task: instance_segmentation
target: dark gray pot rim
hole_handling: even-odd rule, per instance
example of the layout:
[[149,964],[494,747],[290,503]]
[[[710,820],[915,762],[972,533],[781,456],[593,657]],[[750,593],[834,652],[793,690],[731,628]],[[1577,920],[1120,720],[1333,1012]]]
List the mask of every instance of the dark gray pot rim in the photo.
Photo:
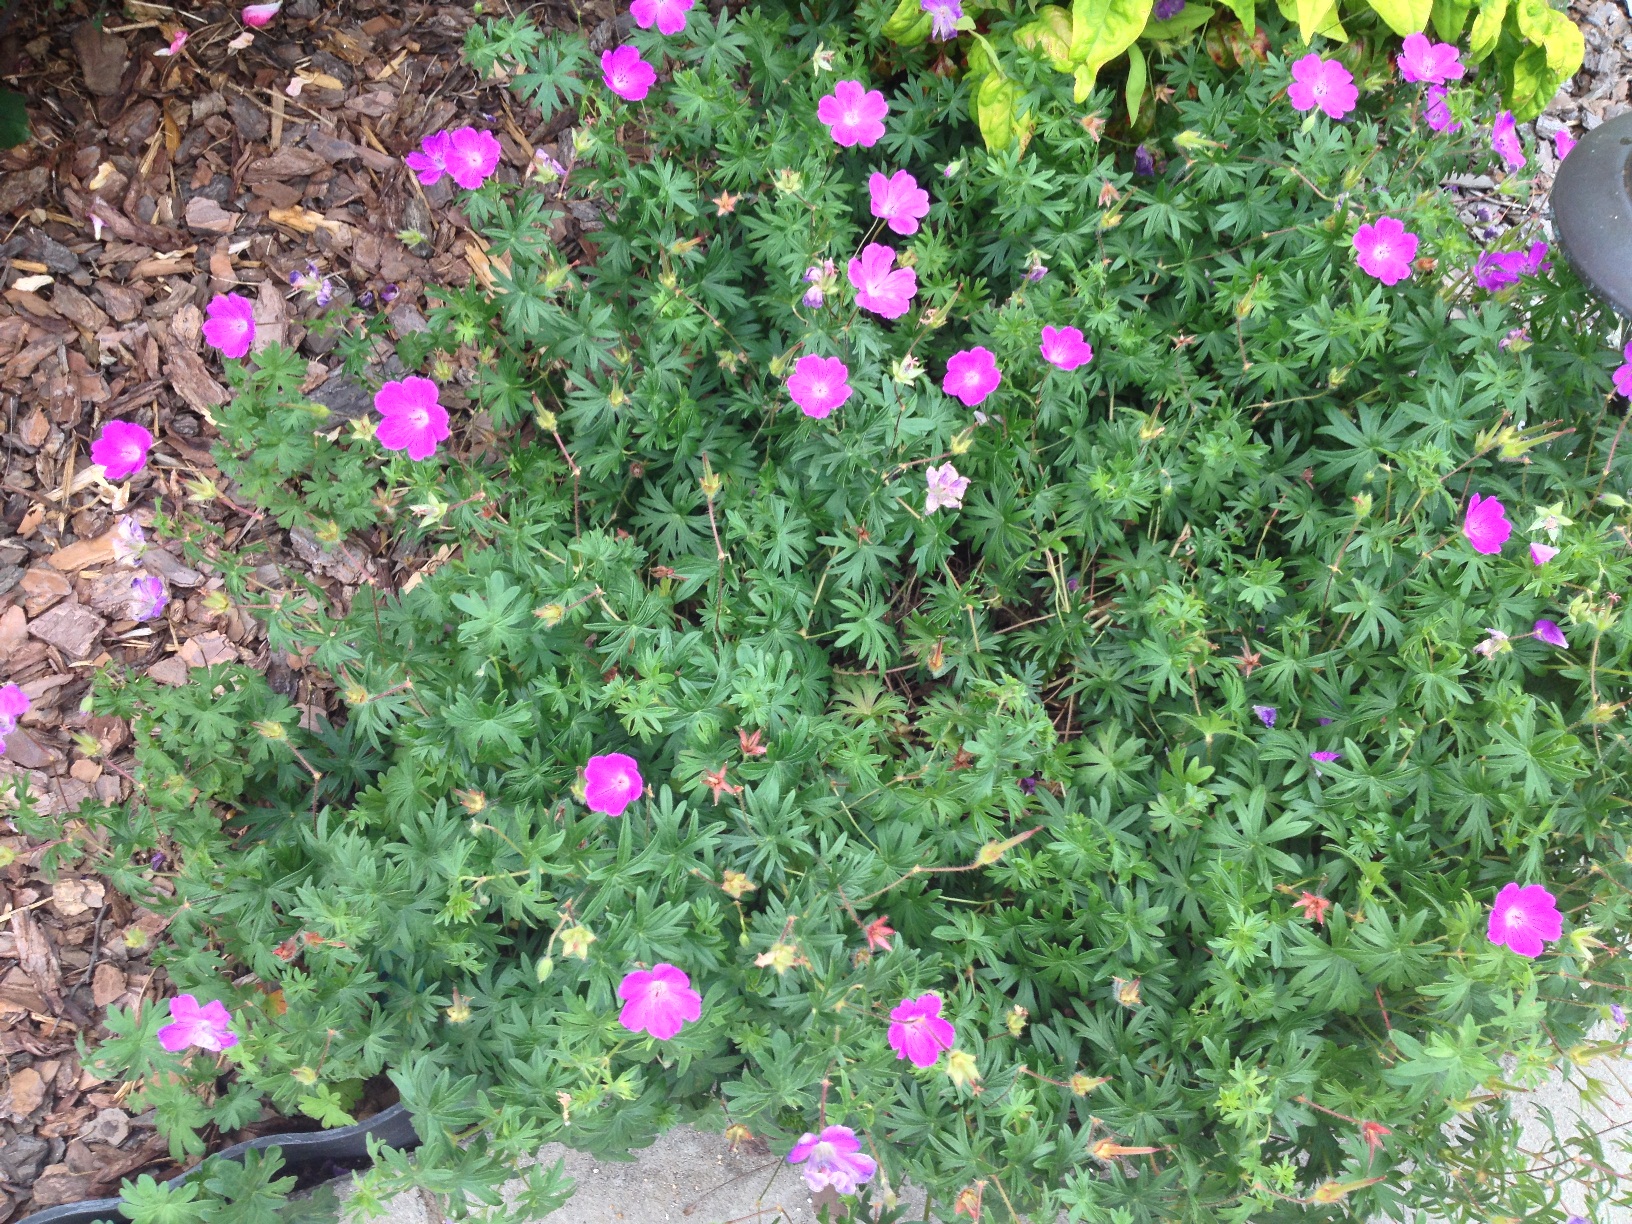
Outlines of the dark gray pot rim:
[[[366,1158],[369,1135],[389,1146],[401,1149],[416,1147],[420,1141],[406,1107],[399,1102],[358,1123],[349,1126],[318,1131],[266,1135],[228,1147],[206,1159],[240,1160],[248,1152],[279,1147],[288,1172],[297,1172],[320,1161]],[[125,1224],[118,1196],[53,1206],[33,1213],[15,1224],[94,1224],[98,1221]],[[198,1166],[165,1182],[176,1187],[195,1177],[202,1166]]]

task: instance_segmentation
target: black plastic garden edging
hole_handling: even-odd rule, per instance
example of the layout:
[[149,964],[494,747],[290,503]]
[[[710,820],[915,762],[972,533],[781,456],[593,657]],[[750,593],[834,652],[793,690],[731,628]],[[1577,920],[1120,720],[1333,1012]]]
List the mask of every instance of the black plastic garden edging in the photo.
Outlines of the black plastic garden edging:
[[[389,1146],[401,1149],[416,1147],[420,1141],[406,1107],[399,1102],[355,1125],[319,1131],[273,1134],[236,1144],[207,1159],[237,1160],[247,1152],[279,1147],[288,1172],[295,1173],[319,1162],[367,1157],[369,1135]],[[26,1216],[16,1224],[95,1224],[98,1220],[113,1224],[124,1224],[118,1196],[53,1206]],[[167,1181],[168,1185],[177,1186],[196,1176],[200,1165]]]
[[1551,197],[1555,227],[1565,255],[1590,290],[1624,316],[1632,316],[1632,114],[1612,119],[1585,135],[1563,161],[1555,177]]

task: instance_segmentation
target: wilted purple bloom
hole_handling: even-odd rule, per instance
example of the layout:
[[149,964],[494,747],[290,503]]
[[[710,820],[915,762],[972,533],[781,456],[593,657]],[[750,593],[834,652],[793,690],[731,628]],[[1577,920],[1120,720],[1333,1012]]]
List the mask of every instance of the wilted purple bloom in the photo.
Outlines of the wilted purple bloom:
[[921,9],[932,17],[931,38],[936,41],[945,41],[955,38],[957,34],[957,23],[964,15],[960,0],[920,0]]
[[1498,652],[1507,648],[1509,635],[1499,629],[1489,628],[1487,630],[1488,638],[1473,647],[1474,652],[1488,659]]
[[1152,153],[1146,145],[1142,144],[1136,147],[1134,154],[1134,168],[1136,174],[1145,177],[1154,177],[1156,173],[1155,161]]
[[399,289],[397,285],[393,284],[388,284],[379,289],[379,300],[383,303],[387,304],[395,300],[399,295]]
[[1178,15],[1185,8],[1185,0],[1157,0],[1152,15],[1156,21],[1166,21]]
[[1266,728],[1274,728],[1278,713],[1277,707],[1268,705],[1253,705],[1251,708],[1253,713]]
[[807,308],[818,309],[823,305],[826,292],[830,291],[835,287],[836,279],[835,266],[833,260],[825,260],[822,264],[808,267],[803,277],[804,281],[811,286],[804,294],[802,302]]
[[1079,579],[1073,576],[1067,579],[1066,587],[1069,592],[1074,594],[1079,588],[1080,584]]
[[168,602],[162,579],[152,575],[143,575],[131,579],[130,609],[132,620],[145,621],[158,617]]
[[364,290],[360,294],[357,300],[359,307],[368,308],[373,304],[375,296],[373,290]]
[[1309,752],[1309,757],[1315,764],[1315,771],[1318,776],[1323,776],[1319,765],[1333,763],[1342,758],[1342,752],[1324,751]]
[[1430,128],[1436,132],[1455,132],[1460,130],[1461,124],[1453,119],[1447,101],[1447,91],[1443,86],[1435,84],[1428,87],[1425,96],[1424,117]]
[[1531,342],[1531,338],[1526,327],[1520,326],[1510,329],[1499,343],[1499,348],[1503,351],[1508,351],[1517,346],[1528,346]]
[[134,516],[126,514],[117,520],[111,541],[112,554],[115,561],[122,565],[139,557],[145,548],[145,532]]
[[1319,717],[1317,720],[1317,724],[1321,726],[1327,726],[1332,724],[1334,720],[1329,717]]
[[1493,148],[1499,155],[1509,170],[1521,170],[1527,163],[1516,127],[1516,119],[1512,111],[1503,111],[1497,118],[1493,126],[1491,142]]
[[1035,283],[1041,281],[1046,275],[1048,271],[1047,267],[1039,261],[1035,261],[1028,269],[1026,275],[1026,279],[1030,282]]
[[1611,1016],[1617,1026],[1624,1028],[1627,1024],[1627,1020],[1625,1012],[1623,1008],[1620,1004],[1611,1004],[1610,1008]]
[[1019,786],[1023,793],[1029,796],[1035,794],[1039,782],[1039,778],[1035,776],[1029,776],[1019,780]]
[[1554,620],[1543,618],[1536,620],[1534,627],[1534,636],[1540,640],[1557,648],[1568,648],[1568,641],[1560,626]]

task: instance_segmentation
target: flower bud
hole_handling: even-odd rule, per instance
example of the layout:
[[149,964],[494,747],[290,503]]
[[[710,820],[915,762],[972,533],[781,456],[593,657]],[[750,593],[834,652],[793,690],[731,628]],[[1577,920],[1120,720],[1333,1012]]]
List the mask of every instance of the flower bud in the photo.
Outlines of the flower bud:
[[287,738],[286,728],[279,722],[270,719],[252,722],[252,727],[266,740],[283,740]]
[[318,1078],[317,1072],[308,1066],[300,1066],[293,1069],[290,1074],[299,1083],[306,1086],[316,1085]]
[[481,790],[475,789],[466,790],[456,789],[452,792],[456,800],[469,814],[476,815],[485,810],[488,805],[485,794]]
[[564,616],[565,610],[564,606],[558,603],[549,603],[535,610],[534,614],[543,624],[546,629],[553,628],[560,623]]
[[700,479],[700,486],[706,497],[711,500],[718,496],[723,485],[723,479],[718,473],[708,472]]
[[469,1000],[465,998],[455,989],[452,1005],[447,1008],[445,1014],[450,1023],[461,1024],[468,1022],[472,1015],[472,1010],[469,1005]]
[[554,433],[558,427],[558,419],[554,413],[544,409],[540,409],[534,418],[540,429]]
[[1006,1016],[1006,1026],[1011,1036],[1017,1039],[1021,1037],[1028,1022],[1029,1012],[1025,1007],[1016,1004]]
[[955,1086],[960,1088],[979,1083],[981,1078],[976,1058],[967,1052],[959,1049],[954,1049],[948,1053],[946,1072]]
[[554,968],[554,960],[548,956],[543,956],[537,962],[535,968],[535,974],[537,982],[542,983],[548,979]]

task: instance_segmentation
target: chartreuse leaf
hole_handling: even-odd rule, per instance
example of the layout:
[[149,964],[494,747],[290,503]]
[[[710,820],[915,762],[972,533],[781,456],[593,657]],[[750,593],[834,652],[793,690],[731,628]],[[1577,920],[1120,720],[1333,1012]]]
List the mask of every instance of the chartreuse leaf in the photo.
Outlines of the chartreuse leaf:
[[919,45],[928,37],[932,24],[932,17],[922,7],[920,0],[900,0],[898,6],[882,26],[882,33],[900,46],[911,47]]
[[[1580,29],[1568,16],[1551,8],[1544,0],[1517,0],[1515,11],[1519,33],[1532,44],[1545,48],[1547,68],[1556,79],[1554,87],[1578,71],[1584,60],[1584,39]],[[1552,96],[1550,90],[1542,105]]]
[[1015,38],[1020,45],[1045,54],[1057,71],[1072,72],[1075,66],[1071,58],[1072,20],[1070,12],[1058,5],[1048,5],[1038,10],[1035,19],[1016,31]]
[[[1181,38],[1204,25],[1210,20],[1215,10],[1205,5],[1187,4],[1178,14],[1164,21],[1148,21],[1141,37],[1145,40],[1171,40]],[[1252,11],[1250,2],[1246,7],[1249,17]]]
[[1228,6],[1240,22],[1249,41],[1256,30],[1256,21],[1255,0],[1225,0]]
[[1460,38],[1468,14],[1472,7],[1472,0],[1433,0],[1431,15],[1432,24],[1439,39],[1454,43]]
[[1558,75],[1549,66],[1546,47],[1533,44],[1523,48],[1509,64],[1500,53],[1498,59],[1504,99],[1518,121],[1523,122],[1539,115],[1567,77]]
[[1085,102],[1092,91],[1100,68],[1128,49],[1143,32],[1155,0],[1073,0],[1071,58],[1076,65],[1074,99],[1078,103]]
[[1282,16],[1298,25],[1301,37],[1307,45],[1316,34],[1341,42],[1348,37],[1338,18],[1336,0],[1276,0]]
[[1403,36],[1421,31],[1427,23],[1432,9],[1432,0],[1368,0],[1369,4],[1383,19],[1396,34]]
[[983,79],[977,91],[975,100],[976,122],[988,149],[994,151],[1007,147],[1016,135],[1015,106],[1020,92],[1019,87],[993,71]]
[[1130,124],[1137,120],[1139,109],[1146,89],[1148,72],[1145,58],[1137,43],[1128,48],[1129,60],[1129,69],[1125,90],[1125,94]]
[[1508,0],[1480,0],[1479,9],[1470,32],[1468,44],[1468,59],[1474,63],[1482,61],[1495,48],[1508,7]]

